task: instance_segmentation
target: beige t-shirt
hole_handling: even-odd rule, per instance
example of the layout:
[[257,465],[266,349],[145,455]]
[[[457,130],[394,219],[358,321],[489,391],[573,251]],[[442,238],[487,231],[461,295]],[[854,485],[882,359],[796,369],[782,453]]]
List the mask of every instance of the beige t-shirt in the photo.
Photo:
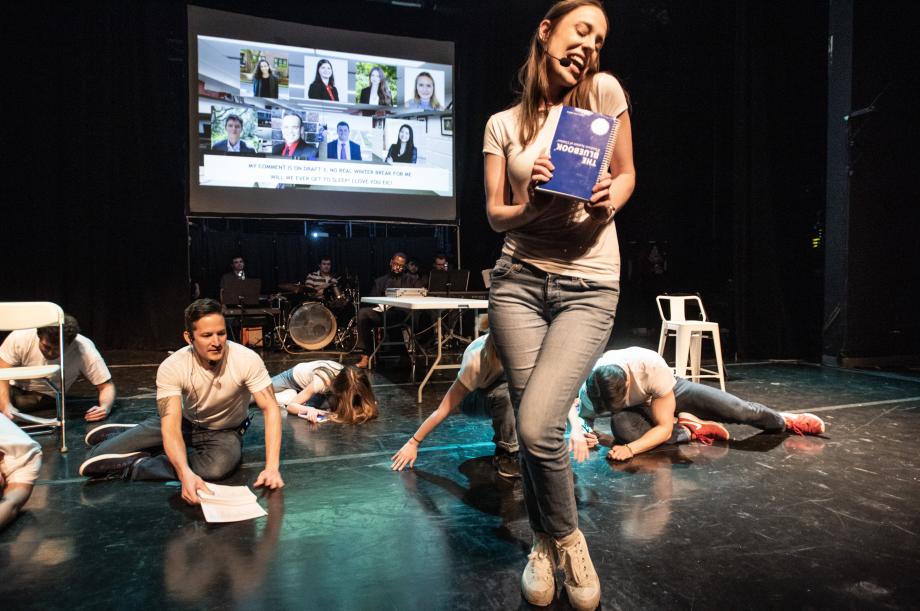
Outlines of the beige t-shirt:
[[[65,390],[69,389],[81,374],[93,385],[97,386],[111,379],[111,375],[102,357],[91,340],[80,334],[65,348],[64,358],[65,380]],[[41,366],[51,364],[60,365],[60,358],[47,360],[41,352],[39,346],[39,340],[36,329],[24,329],[11,332],[0,346],[0,358],[10,365],[16,367]],[[43,379],[16,381],[12,382],[19,388],[51,395],[55,393]],[[60,388],[60,372],[54,378],[55,384]]]
[[168,397],[181,396],[183,400],[183,418],[203,428],[215,430],[220,429],[237,428],[247,417],[251,395],[271,385],[271,380],[261,358],[252,350],[234,342],[226,341],[225,355],[218,371],[213,373],[202,366],[198,361],[191,346],[187,346],[175,352],[162,362],[157,371],[157,400]]
[[[598,360],[592,369],[611,364],[619,365],[626,373],[628,380],[626,407],[632,407],[642,405],[668,394],[673,390],[676,380],[672,370],[658,353],[648,349],[637,347],[631,347],[623,349],[607,351]],[[586,394],[586,383],[582,383],[578,396],[580,401],[579,416],[590,423],[598,416],[610,412],[603,406],[595,406]]]
[[[40,445],[6,417],[0,413],[0,471],[8,483],[25,484],[31,484],[37,479],[42,463],[42,455]],[[0,487],[0,496],[2,496],[2,487]]]
[[[540,216],[526,225],[506,233],[503,253],[528,262],[549,273],[606,281],[619,279],[620,265],[618,241],[614,222],[597,222],[584,211],[585,204],[554,196],[545,206]],[[529,201],[528,188],[534,163],[537,157],[549,151],[562,108],[560,104],[551,107],[543,125],[530,145],[522,147],[518,134],[520,106],[516,106],[494,115],[489,119],[484,136],[483,153],[501,156],[506,159],[506,170],[512,193],[512,202],[521,203]],[[618,116],[627,110],[626,97],[618,81],[611,74],[601,73],[593,77],[593,88],[590,98],[590,109],[610,116]]]
[[472,342],[465,350],[463,354],[457,378],[466,389],[470,391],[480,388],[488,388],[503,372],[500,360],[494,358],[492,366],[483,368],[482,353],[488,334],[481,336]]

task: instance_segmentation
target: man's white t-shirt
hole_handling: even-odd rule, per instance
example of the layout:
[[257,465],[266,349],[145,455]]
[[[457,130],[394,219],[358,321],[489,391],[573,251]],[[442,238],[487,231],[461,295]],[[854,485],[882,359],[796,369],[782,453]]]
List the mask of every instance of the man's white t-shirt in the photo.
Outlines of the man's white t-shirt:
[[[639,347],[631,347],[626,349],[606,351],[596,362],[592,371],[609,364],[619,365],[627,374],[628,384],[626,406],[632,407],[649,403],[652,399],[661,397],[671,392],[676,382],[673,372],[666,362],[657,352]],[[578,396],[580,402],[579,415],[583,420],[591,423],[598,416],[610,413],[606,407],[594,405],[587,395],[586,384],[582,383]]]
[[225,354],[217,371],[213,373],[200,364],[191,345],[175,352],[162,362],[157,371],[157,400],[180,395],[183,403],[182,412],[185,419],[203,428],[214,430],[236,428],[247,418],[251,395],[271,385],[271,380],[261,358],[252,350],[234,342],[226,341]]
[[[0,469],[7,483],[26,484],[32,484],[38,477],[42,462],[41,446],[5,416],[0,413]],[[2,488],[0,488],[0,495],[2,495]]]
[[[69,389],[81,374],[95,387],[111,379],[111,375],[103,359],[92,341],[79,333],[64,351],[65,390]],[[36,329],[22,329],[11,332],[0,346],[0,358],[13,367],[40,366],[53,364],[60,365],[60,358],[47,360],[41,352],[39,346],[39,339]],[[12,381],[17,387],[53,396],[53,391],[43,379],[32,380]],[[60,387],[60,373],[54,377],[55,384]]]
[[490,386],[497,378],[504,373],[499,359],[493,359],[493,366],[483,365],[482,353],[488,333],[476,339],[465,349],[457,377],[461,384],[470,391]]

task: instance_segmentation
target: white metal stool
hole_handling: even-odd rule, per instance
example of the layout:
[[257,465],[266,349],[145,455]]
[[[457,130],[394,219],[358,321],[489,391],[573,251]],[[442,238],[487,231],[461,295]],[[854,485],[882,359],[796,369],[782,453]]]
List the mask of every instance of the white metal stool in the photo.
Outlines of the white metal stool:
[[[658,295],[656,301],[662,322],[658,349],[658,353],[663,356],[668,336],[674,336],[676,341],[674,371],[676,376],[690,379],[696,383],[702,378],[718,378],[721,390],[725,391],[724,371],[718,322],[709,321],[701,300],[698,296],[680,296]],[[702,340],[707,337],[712,338],[717,366],[716,370],[705,369],[701,367],[701,358]],[[700,318],[696,320],[688,320],[686,316],[687,301],[696,303]],[[664,305],[666,301],[668,313],[666,316]],[[690,362],[688,377],[688,358]]]

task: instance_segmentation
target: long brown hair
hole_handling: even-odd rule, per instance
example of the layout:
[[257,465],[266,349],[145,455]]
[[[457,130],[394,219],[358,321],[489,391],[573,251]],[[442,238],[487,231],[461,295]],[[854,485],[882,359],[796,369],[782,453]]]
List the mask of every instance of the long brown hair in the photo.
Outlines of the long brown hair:
[[386,75],[382,68],[375,66],[368,72],[368,78],[369,86],[373,86],[370,80],[370,76],[375,70],[379,73],[380,80],[378,84],[378,98],[381,105],[385,105],[387,106],[392,105],[392,98],[389,89]]
[[[519,139],[524,147],[532,142],[545,119],[549,88],[545,57],[545,46],[540,37],[539,27],[532,36],[527,59],[518,72],[518,80],[521,88],[520,97]],[[585,70],[579,83],[566,92],[561,101],[566,105],[588,109],[593,75],[599,72],[599,54],[595,54],[593,61]],[[597,7],[604,15],[609,26],[609,21],[600,0],[560,0],[551,7],[542,20],[551,21],[550,34],[562,18],[573,10],[585,6]]]
[[327,388],[328,397],[326,405],[332,414],[331,419],[335,422],[349,424],[360,424],[376,418],[378,412],[377,401],[368,377],[366,371],[347,364],[338,374],[319,367],[317,373],[334,374],[326,379],[332,379]]

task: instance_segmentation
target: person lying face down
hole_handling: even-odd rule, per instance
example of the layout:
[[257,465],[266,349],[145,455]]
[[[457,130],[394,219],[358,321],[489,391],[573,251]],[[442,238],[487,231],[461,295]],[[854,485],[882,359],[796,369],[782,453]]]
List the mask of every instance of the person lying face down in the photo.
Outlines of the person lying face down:
[[287,412],[315,423],[327,421],[349,424],[361,424],[377,417],[378,405],[366,371],[350,365],[343,365],[333,360],[319,360],[298,364],[272,378],[272,385],[278,402]]

